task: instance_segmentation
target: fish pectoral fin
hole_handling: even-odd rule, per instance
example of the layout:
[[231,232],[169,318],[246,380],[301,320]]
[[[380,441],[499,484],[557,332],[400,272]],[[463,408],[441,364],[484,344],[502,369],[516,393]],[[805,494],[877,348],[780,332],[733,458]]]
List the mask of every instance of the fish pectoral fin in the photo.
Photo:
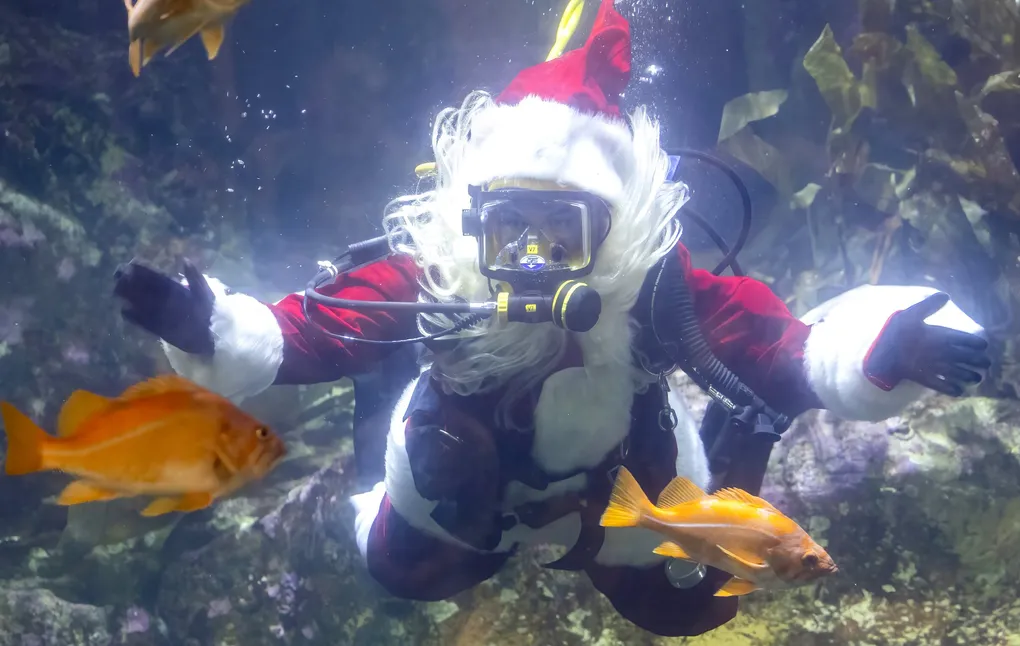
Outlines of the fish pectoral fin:
[[83,480],[80,480],[72,482],[64,488],[58,497],[57,504],[63,506],[68,506],[91,502],[105,501],[122,497],[121,493],[107,489]]
[[750,555],[746,558],[722,547],[717,545],[717,548],[728,557],[738,562],[748,568],[754,570],[761,570],[768,567],[766,562],[762,559],[755,557],[751,557]]
[[707,494],[702,489],[686,478],[678,476],[671,481],[662,491],[655,505],[661,509],[667,509],[704,498]]
[[142,510],[141,515],[149,517],[161,515],[173,512],[188,512],[198,510],[209,506],[212,501],[212,495],[205,492],[200,493],[190,493],[179,496],[169,496],[156,498],[147,507]]
[[759,589],[755,584],[750,581],[734,577],[728,580],[713,596],[720,597],[726,597],[746,595]]
[[213,467],[218,476],[226,475],[232,477],[238,473],[239,467],[229,454],[224,451],[223,446],[229,444],[229,438],[224,436],[220,436],[220,443],[213,447],[216,458]]
[[85,420],[110,407],[115,402],[110,398],[83,390],[75,390],[69,397],[61,409],[58,417],[57,430],[58,435],[62,437],[69,437],[77,431]]
[[693,560],[680,545],[670,541],[665,541],[653,550],[653,553],[667,557],[678,558],[689,560]]
[[223,42],[224,38],[224,26],[222,24],[202,29],[200,33],[202,42],[207,54],[209,61],[216,58]]

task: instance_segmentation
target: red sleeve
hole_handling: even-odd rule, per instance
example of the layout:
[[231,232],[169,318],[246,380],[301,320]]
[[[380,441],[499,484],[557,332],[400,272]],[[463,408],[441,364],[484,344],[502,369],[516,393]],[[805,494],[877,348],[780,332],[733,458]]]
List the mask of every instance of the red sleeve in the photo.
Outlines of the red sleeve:
[[[334,338],[322,333],[319,325],[331,333],[376,340],[393,340],[415,335],[414,315],[322,307],[309,304],[309,314],[318,326],[306,320],[302,305],[304,298],[303,294],[291,294],[270,307],[280,326],[284,340],[283,361],[277,373],[275,384],[306,384],[332,381],[367,370],[394,348],[383,345],[353,342]],[[401,255],[388,258],[339,277],[335,282],[319,290],[324,296],[367,301],[409,302],[416,300],[418,292],[417,269],[410,257]]]
[[809,383],[804,361],[804,346],[811,328],[793,316],[784,303],[764,283],[747,277],[717,276],[706,270],[692,268],[689,252],[681,245],[677,245],[692,296],[700,327],[716,357],[771,406],[789,415],[795,415],[812,408],[824,407]]

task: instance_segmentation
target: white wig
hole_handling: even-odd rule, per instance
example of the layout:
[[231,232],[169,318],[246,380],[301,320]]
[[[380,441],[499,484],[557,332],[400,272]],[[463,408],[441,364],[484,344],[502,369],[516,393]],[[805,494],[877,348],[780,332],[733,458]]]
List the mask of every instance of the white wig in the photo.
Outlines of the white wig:
[[[476,302],[491,297],[489,281],[480,274],[477,241],[462,234],[462,211],[470,206],[468,187],[498,178],[547,179],[605,198],[612,212],[612,229],[598,250],[592,273],[584,280],[602,296],[602,315],[594,328],[577,339],[584,353],[585,369],[630,371],[637,391],[648,382],[648,376],[632,366],[631,346],[632,324],[629,315],[648,270],[677,243],[681,230],[674,216],[689,197],[684,183],[667,181],[669,161],[659,142],[659,127],[641,107],[630,116],[630,128],[623,121],[576,110],[567,105],[531,96],[514,105],[497,104],[486,92],[471,93],[459,109],[449,108],[439,114],[432,134],[437,173],[433,190],[393,200],[383,221],[393,251],[410,254],[422,271],[423,297],[446,303],[458,298]],[[462,341],[454,350],[436,355],[432,372],[447,391],[464,395],[505,388],[506,393],[496,412],[501,423],[515,428],[511,408],[563,360],[570,333],[551,324],[501,323],[492,318],[462,333]],[[433,317],[447,327],[450,322]]]

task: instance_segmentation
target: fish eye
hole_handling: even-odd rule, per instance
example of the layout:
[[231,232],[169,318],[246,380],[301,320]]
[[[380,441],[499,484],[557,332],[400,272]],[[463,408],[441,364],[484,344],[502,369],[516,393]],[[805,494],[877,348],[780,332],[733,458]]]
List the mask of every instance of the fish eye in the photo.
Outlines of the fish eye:
[[256,429],[256,437],[261,440],[267,439],[269,436],[269,429],[263,426],[261,426]]
[[802,558],[802,565],[809,568],[813,568],[818,566],[820,559],[816,554],[812,553],[807,553]]

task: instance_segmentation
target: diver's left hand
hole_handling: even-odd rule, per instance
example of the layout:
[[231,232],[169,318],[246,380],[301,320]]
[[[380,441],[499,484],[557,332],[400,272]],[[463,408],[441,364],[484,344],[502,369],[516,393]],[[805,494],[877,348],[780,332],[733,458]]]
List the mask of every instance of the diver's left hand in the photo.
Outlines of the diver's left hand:
[[864,373],[871,383],[885,391],[891,390],[903,379],[914,381],[926,387],[951,396],[960,396],[967,386],[979,383],[983,377],[976,371],[988,368],[991,362],[986,352],[988,345],[986,340],[977,335],[945,327],[925,323],[925,319],[941,309],[949,300],[949,295],[938,291],[914,305],[891,316],[863,362]]

